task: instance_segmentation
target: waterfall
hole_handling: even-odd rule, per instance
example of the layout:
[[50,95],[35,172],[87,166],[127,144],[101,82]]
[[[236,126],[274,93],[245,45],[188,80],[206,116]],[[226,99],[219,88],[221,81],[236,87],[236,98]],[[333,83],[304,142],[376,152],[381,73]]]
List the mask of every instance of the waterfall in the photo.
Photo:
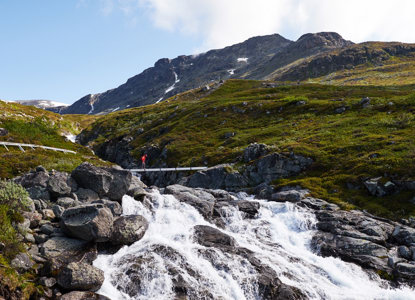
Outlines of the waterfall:
[[[273,269],[283,283],[299,288],[310,299],[415,299],[415,291],[407,287],[392,289],[387,282],[375,275],[369,274],[357,265],[344,262],[338,258],[317,256],[309,247],[316,221],[313,212],[289,203],[283,203],[260,201],[260,209],[256,219],[244,219],[238,210],[233,208],[225,208],[222,218],[223,224],[219,227],[205,220],[195,208],[179,201],[171,195],[162,195],[154,189],[147,201],[139,202],[128,196],[124,196],[122,204],[124,215],[138,214],[144,216],[149,222],[149,227],[143,238],[130,246],[125,246],[114,254],[100,254],[94,262],[95,266],[103,270],[105,274],[105,281],[98,293],[113,299],[174,299],[177,292],[184,286],[189,299],[260,299],[256,282],[256,271],[247,260],[217,248],[201,246],[194,241],[193,230],[194,225],[207,225],[218,229],[234,238],[238,246],[250,250],[261,263]],[[238,194],[239,200],[250,198],[245,194]]]

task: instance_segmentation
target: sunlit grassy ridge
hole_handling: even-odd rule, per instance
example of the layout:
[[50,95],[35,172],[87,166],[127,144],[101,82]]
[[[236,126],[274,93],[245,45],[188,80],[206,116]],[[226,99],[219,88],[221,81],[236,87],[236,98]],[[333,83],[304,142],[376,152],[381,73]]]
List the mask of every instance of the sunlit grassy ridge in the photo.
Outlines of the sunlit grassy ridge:
[[70,171],[75,167],[84,161],[94,161],[99,164],[103,163],[86,148],[80,145],[72,143],[63,136],[70,133],[77,134],[85,127],[98,117],[93,116],[79,115],[69,115],[63,116],[47,111],[30,106],[21,105],[16,103],[7,103],[0,100],[0,128],[5,128],[9,133],[5,136],[1,136],[0,141],[36,144],[66,149],[76,151],[78,154],[69,154],[39,149],[33,150],[26,148],[26,152],[21,152],[18,148],[10,147],[8,152],[2,145],[0,148],[0,178],[9,178],[28,171],[38,165],[43,165],[49,169],[54,169],[62,171]]
[[[312,157],[316,163],[310,169],[299,177],[280,180],[275,185],[299,184],[311,190],[314,195],[340,204],[346,207],[361,207],[375,213],[395,218],[415,214],[415,206],[408,202],[413,193],[403,193],[394,196],[379,198],[369,196],[365,190],[350,190],[346,188],[346,183],[360,183],[363,178],[381,176],[391,179],[410,179],[415,177],[415,86],[362,86],[346,87],[311,84],[281,86],[273,88],[265,88],[262,82],[254,81],[231,80],[206,97],[199,97],[200,92],[196,90],[177,96],[159,104],[117,112],[97,120],[85,133],[93,139],[92,143],[96,149],[109,140],[132,135],[133,154],[138,158],[146,145],[154,144],[167,149],[167,162],[169,166],[203,164],[206,160],[209,165],[235,161],[245,147],[254,142],[263,143],[273,146],[277,152],[294,152]],[[363,108],[359,103],[363,97],[370,97],[370,107]],[[335,113],[336,108],[346,107],[345,113]],[[225,138],[225,133],[235,132],[235,137]]]

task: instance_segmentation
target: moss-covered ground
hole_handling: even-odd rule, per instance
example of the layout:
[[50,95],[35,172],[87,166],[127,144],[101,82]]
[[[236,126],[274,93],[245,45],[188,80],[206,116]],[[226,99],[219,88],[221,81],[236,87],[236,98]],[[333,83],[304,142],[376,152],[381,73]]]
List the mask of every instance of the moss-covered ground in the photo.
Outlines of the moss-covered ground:
[[7,130],[8,134],[0,137],[0,141],[35,144],[60,148],[76,151],[76,154],[68,154],[46,150],[25,148],[26,152],[21,152],[17,147],[8,147],[8,150],[0,145],[0,178],[10,178],[25,172],[39,165],[43,165],[48,169],[52,169],[69,172],[78,165],[84,161],[89,161],[99,164],[105,164],[88,149],[78,144],[73,143],[65,138],[65,134],[78,134],[85,127],[94,121],[98,117],[85,115],[66,115],[64,116],[30,106],[21,105],[16,103],[7,103],[0,100],[0,127]]
[[[92,144],[96,147],[114,138],[132,136],[133,153],[138,158],[146,145],[154,144],[166,149],[168,166],[189,165],[200,165],[207,162],[209,166],[226,162],[233,162],[250,143],[257,142],[274,146],[275,151],[284,152],[293,151],[313,158],[315,162],[309,170],[295,178],[284,179],[274,182],[276,186],[299,184],[311,190],[313,195],[339,204],[346,208],[357,207],[385,217],[397,218],[415,215],[415,206],[408,201],[415,195],[408,192],[382,198],[372,197],[363,189],[355,190],[346,188],[348,183],[358,185],[364,178],[382,176],[388,179],[415,179],[415,86],[338,86],[313,84],[287,85],[268,88],[260,81],[230,80],[207,96],[203,96],[201,91],[195,90],[176,96],[158,104],[116,112],[98,120],[87,128],[86,134],[94,137]],[[370,105],[364,108],[359,102],[365,97],[370,97]],[[334,112],[341,107],[346,107],[343,113]],[[226,133],[236,133],[233,137],[225,138]]]

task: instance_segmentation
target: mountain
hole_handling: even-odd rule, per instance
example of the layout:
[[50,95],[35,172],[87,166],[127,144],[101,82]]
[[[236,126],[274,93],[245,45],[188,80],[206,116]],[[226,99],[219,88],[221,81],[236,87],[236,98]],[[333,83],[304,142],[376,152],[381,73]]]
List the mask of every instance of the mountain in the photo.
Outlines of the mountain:
[[11,101],[5,101],[7,102],[11,102],[18,103],[24,105],[34,106],[38,108],[50,110],[55,112],[59,112],[60,109],[69,106],[69,104],[54,101],[48,100],[15,100]]
[[114,89],[98,94],[88,95],[80,99],[70,106],[61,110],[61,113],[68,114],[80,113],[85,114],[102,114],[133,107],[156,103],[179,93],[208,84],[212,82],[231,78],[262,79],[278,68],[304,57],[352,45],[352,42],[344,40],[339,34],[324,32],[323,33],[309,34],[304,35],[295,42],[289,40],[277,34],[250,38],[242,43],[227,47],[222,49],[212,50],[202,54],[189,56],[180,56],[172,60],[165,58],[158,60],[154,66],[131,78],[124,84]]
[[[237,80],[231,79],[207,92],[202,88],[179,94],[163,102],[113,113],[100,117],[77,137],[79,142],[92,148],[97,156],[128,168],[141,167],[140,158],[144,153],[148,154],[147,167],[206,166],[210,167],[226,163],[234,164],[228,168],[231,173],[239,172],[243,177],[225,181],[226,186],[218,185],[214,188],[242,190],[247,181],[250,188],[268,180],[276,190],[288,186],[299,186],[309,189],[314,196],[341,205],[346,208],[359,207],[375,214],[397,219],[415,214],[414,195],[415,183],[414,137],[415,85],[387,86],[347,86],[312,84],[288,84],[272,86],[269,81]],[[285,177],[286,173],[277,168],[275,178],[267,160],[257,166],[245,160],[245,156],[253,154],[245,151],[253,143],[266,144],[252,152],[259,157],[267,153],[274,153],[279,157],[290,157],[300,163],[304,160],[299,156],[311,158],[313,162],[301,176]],[[179,181],[177,173],[164,177],[157,173],[149,172],[148,176],[154,174],[154,178],[145,178],[147,184],[161,186]],[[217,170],[212,176],[219,182],[227,177]],[[200,181],[207,182],[209,176],[201,174]],[[282,166],[291,166],[291,170],[299,169],[279,160]]]

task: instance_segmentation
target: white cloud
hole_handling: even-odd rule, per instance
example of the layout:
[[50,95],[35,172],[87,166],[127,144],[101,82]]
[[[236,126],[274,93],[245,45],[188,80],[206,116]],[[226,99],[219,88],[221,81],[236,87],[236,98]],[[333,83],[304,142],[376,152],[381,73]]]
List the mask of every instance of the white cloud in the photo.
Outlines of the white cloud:
[[336,31],[348,39],[358,42],[369,40],[397,40],[407,42],[415,42],[415,19],[412,15],[415,11],[415,0],[265,0],[101,0],[104,4],[105,12],[112,10],[114,5],[123,10],[126,15],[131,15],[143,9],[148,15],[155,26],[161,29],[188,35],[196,35],[202,37],[203,43],[198,50],[204,50],[221,47],[240,42],[252,36],[274,33],[279,33],[294,40],[304,33],[323,31]]

